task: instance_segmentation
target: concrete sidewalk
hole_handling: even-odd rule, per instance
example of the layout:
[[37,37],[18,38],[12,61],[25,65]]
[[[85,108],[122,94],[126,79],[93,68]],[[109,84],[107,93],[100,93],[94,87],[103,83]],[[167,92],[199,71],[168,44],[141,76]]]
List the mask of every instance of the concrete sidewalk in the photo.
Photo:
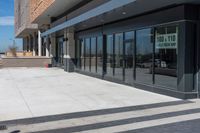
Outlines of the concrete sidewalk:
[[28,118],[68,113],[84,111],[104,109],[132,106],[149,104],[170,102],[173,101],[179,101],[178,99],[149,92],[118,84],[105,81],[82,75],[75,73],[67,73],[60,69],[54,68],[46,69],[48,68],[5,68],[0,70],[0,121],[12,120],[17,119]]
[[8,129],[1,132],[4,133],[51,133],[70,133],[74,132],[93,133],[114,133],[118,132],[127,133],[191,133],[199,133],[200,115],[200,109],[199,107],[200,103],[197,99],[197,101],[177,101],[161,103],[144,105],[133,106],[117,108],[100,110],[80,112],[76,113],[64,114],[53,116],[42,117],[31,119],[25,119],[16,121],[12,121],[4,122],[7,128]]

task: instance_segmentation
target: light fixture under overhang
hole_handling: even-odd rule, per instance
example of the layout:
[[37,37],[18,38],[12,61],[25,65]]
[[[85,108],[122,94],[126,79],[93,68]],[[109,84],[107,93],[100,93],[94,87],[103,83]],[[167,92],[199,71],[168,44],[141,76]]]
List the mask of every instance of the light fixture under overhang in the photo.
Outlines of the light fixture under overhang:
[[124,12],[121,13],[124,15],[126,15],[128,13],[124,11]]

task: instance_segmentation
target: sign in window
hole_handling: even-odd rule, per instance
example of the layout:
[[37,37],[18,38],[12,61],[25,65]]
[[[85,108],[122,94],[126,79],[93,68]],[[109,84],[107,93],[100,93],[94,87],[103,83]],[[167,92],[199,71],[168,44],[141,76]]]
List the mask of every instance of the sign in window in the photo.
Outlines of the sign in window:
[[157,33],[156,38],[156,44],[155,42],[156,46],[156,49],[176,49],[177,47],[177,41],[178,43],[177,38],[177,33],[173,33],[171,34],[162,34],[158,35]]

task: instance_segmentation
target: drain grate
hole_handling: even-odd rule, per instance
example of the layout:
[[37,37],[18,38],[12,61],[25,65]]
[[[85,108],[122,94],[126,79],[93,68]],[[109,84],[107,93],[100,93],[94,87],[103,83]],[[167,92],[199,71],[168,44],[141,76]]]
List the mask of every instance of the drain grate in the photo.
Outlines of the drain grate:
[[7,129],[6,125],[0,125],[0,130],[7,130]]

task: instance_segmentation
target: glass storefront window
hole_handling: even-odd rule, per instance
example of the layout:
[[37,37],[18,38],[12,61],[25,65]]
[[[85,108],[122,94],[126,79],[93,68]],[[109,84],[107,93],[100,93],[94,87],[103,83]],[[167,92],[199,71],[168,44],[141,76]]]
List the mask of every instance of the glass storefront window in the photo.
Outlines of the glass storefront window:
[[[150,85],[155,84],[156,86],[160,86],[175,89],[177,88],[177,70],[178,38],[178,26],[167,26],[161,27],[144,29],[140,30],[121,33],[109,35],[106,36],[106,46],[105,50],[106,54],[105,62],[103,62],[103,36],[93,37],[84,39],[79,41],[80,48],[80,54],[79,54],[81,70],[99,74],[102,75],[104,70],[106,75],[120,80],[124,80],[125,83],[132,84],[134,80],[139,83]],[[103,69],[103,63],[106,66]]]
[[153,64],[152,65],[153,45],[153,30],[151,29],[142,29],[144,30],[140,30],[136,31],[136,81],[141,82],[139,83],[149,84],[153,84],[152,68]]
[[81,42],[80,46],[81,46],[80,50],[81,48],[81,70],[85,70],[85,49],[84,40],[80,40]]
[[126,32],[125,35],[125,44],[124,42],[125,47],[124,45],[125,51],[124,55],[125,67],[125,82],[131,84],[133,83],[134,77],[133,79],[134,75],[134,65],[133,67],[134,63],[133,64],[134,60],[133,57],[134,53],[134,35],[135,35],[133,31],[129,32]]
[[63,66],[64,64],[64,45],[63,38],[65,37],[60,37],[58,38],[57,39],[57,43],[56,48],[57,48],[56,52],[57,54],[56,53],[57,59],[57,65],[59,66]]
[[115,50],[114,63],[114,68],[115,66],[114,73],[114,77],[116,77],[118,79],[123,80],[123,33],[118,33],[120,34],[115,34],[115,48],[114,52]]
[[77,41],[76,39],[75,49],[75,53],[77,60],[76,68],[79,69],[81,69],[81,41],[79,38]]
[[90,69],[90,48],[91,50],[90,42],[90,38],[86,38],[85,41],[85,71],[88,71],[89,73]]
[[177,56],[178,50],[177,52],[178,42],[178,27],[176,26],[171,26],[169,27],[162,27],[156,28],[155,43],[155,73],[155,84],[158,85],[168,87],[174,89],[178,88],[177,87]]
[[97,51],[96,46],[96,37],[92,38],[91,39],[91,71],[92,73],[96,73],[96,49]]
[[98,37],[97,38],[97,73],[102,75],[103,73],[103,38],[104,37],[100,36]]
[[106,75],[111,76],[113,76],[113,70],[114,66],[113,57],[114,53],[113,55],[114,49],[114,48],[113,44],[114,46],[113,41],[113,35],[108,35],[107,38],[107,60],[106,67],[107,65],[106,72],[107,70]]
[[134,40],[134,31],[129,31],[131,32],[125,32],[125,40],[127,41],[131,40],[130,41]]
[[92,37],[94,38],[90,38],[80,39],[79,42],[80,44],[77,43],[77,45],[80,45],[76,47],[80,47],[77,49],[80,49],[80,56],[76,58],[80,58],[80,65],[79,65],[82,71],[86,71],[89,72],[102,74],[103,67],[103,37]]

